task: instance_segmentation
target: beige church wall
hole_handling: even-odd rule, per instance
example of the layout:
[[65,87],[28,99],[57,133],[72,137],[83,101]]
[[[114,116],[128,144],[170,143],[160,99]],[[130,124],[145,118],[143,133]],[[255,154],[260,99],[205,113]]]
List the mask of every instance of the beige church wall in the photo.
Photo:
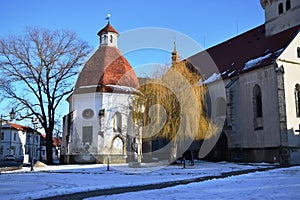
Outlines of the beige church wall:
[[[238,138],[240,139],[239,148],[259,148],[278,147],[280,143],[279,125],[277,125],[279,120],[278,108],[277,87],[277,79],[275,71],[273,66],[269,66],[263,68],[240,75],[235,87],[234,96],[234,116],[235,122],[233,126],[233,132],[239,135]],[[255,130],[254,118],[253,101],[253,89],[256,84],[260,86],[261,90],[262,100],[262,111],[263,115],[262,119],[263,129],[261,130]]]
[[283,66],[284,70],[284,83],[285,87],[286,109],[287,124],[288,136],[288,142],[289,146],[294,147],[300,147],[300,137],[299,132],[295,131],[299,129],[300,117],[296,117],[295,91],[296,84],[300,84],[300,59],[297,55],[297,48],[300,47],[300,34],[298,34],[291,43],[279,57],[277,61],[278,66]]

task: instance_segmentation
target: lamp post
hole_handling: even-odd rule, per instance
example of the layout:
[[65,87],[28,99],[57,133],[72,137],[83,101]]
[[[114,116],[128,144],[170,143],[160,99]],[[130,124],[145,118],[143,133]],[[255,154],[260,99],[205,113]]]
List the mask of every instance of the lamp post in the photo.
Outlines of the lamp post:
[[34,171],[34,167],[33,169],[34,163],[34,137],[36,130],[38,122],[37,118],[32,118],[32,121],[31,121],[34,127],[34,130],[32,136],[32,141],[31,156],[31,171]]
[[[0,118],[0,147],[1,149],[2,135],[2,125],[3,119],[3,115],[1,115]],[[3,147],[2,149],[1,156],[3,153]]]
[[[10,123],[10,142],[9,151],[9,155],[11,155],[11,153],[12,145],[11,147],[12,141],[12,126]],[[15,118],[15,114],[16,114],[13,108],[12,109],[10,113],[9,113],[11,121],[12,120]]]

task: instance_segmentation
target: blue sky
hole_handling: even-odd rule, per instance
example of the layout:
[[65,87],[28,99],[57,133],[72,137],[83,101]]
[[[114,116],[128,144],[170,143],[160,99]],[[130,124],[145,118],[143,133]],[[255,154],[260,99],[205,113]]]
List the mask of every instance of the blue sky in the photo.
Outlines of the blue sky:
[[85,1],[81,0],[25,0],[1,0],[0,25],[0,37],[9,34],[21,34],[25,26],[38,26],[52,29],[57,28],[69,29],[77,32],[79,36],[93,46],[98,46],[98,38],[96,34],[107,23],[104,19],[108,13],[111,13],[111,23],[120,33],[127,30],[144,27],[159,27],[172,29],[187,35],[203,45],[205,37],[205,46],[208,47],[230,38],[237,34],[237,23],[239,32],[240,33],[244,32],[261,24],[264,22],[264,12],[260,5],[259,0],[217,0],[213,1],[195,0],[187,0],[183,1],[175,0],[153,0],[149,1],[135,0],[89,0]]
[[[175,0],[152,0],[150,1],[142,0],[58,0],[1,0],[0,3],[1,10],[0,15],[0,37],[11,34],[16,35],[20,35],[26,26],[36,26],[51,29],[65,29],[75,31],[81,39],[85,40],[93,47],[97,47],[99,43],[97,32],[106,25],[105,18],[109,12],[111,15],[111,24],[117,29],[119,33],[133,29],[147,27],[155,27],[171,29],[186,35],[194,40],[202,46],[210,47],[244,32],[264,23],[264,13],[259,0],[187,0],[183,1]],[[144,57],[147,61],[146,63],[136,62],[140,55],[127,55],[132,66],[144,64],[151,62]],[[161,61],[163,63],[166,59],[164,54]],[[149,55],[154,52],[145,52]]]

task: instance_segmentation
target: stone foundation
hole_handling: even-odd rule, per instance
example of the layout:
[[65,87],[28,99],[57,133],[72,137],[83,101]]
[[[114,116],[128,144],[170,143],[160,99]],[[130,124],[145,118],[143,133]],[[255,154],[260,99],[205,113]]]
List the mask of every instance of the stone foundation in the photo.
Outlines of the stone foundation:
[[60,159],[60,163],[63,164],[107,164],[109,159],[109,163],[113,164],[122,163],[126,163],[126,160],[127,156],[123,155],[99,155],[88,154],[84,155],[80,154],[82,155],[61,155]]

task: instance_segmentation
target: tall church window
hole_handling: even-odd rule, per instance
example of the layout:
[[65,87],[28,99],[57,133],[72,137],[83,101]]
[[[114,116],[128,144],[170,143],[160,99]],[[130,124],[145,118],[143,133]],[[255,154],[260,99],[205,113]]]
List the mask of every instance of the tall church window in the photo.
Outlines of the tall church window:
[[255,111],[254,109],[255,117],[257,117],[258,118],[263,116],[262,109],[262,99],[260,86],[256,85],[255,86],[253,90],[254,104]]
[[279,15],[283,13],[283,4],[281,3],[279,3],[278,8]]
[[297,47],[297,57],[300,58],[300,47]]
[[113,37],[114,36],[110,35],[110,43],[114,42],[113,41]]
[[298,84],[296,84],[295,89],[295,100],[296,114],[297,117],[300,117],[300,85]]
[[291,2],[292,1],[288,0],[286,2],[286,11],[290,10],[291,8]]
[[263,118],[262,101],[261,89],[259,85],[255,85],[253,89],[253,103],[254,121],[254,126],[255,130],[262,129],[263,125],[262,116]]
[[113,130],[116,132],[122,132],[122,116],[120,112],[116,112],[114,115],[113,120]]

